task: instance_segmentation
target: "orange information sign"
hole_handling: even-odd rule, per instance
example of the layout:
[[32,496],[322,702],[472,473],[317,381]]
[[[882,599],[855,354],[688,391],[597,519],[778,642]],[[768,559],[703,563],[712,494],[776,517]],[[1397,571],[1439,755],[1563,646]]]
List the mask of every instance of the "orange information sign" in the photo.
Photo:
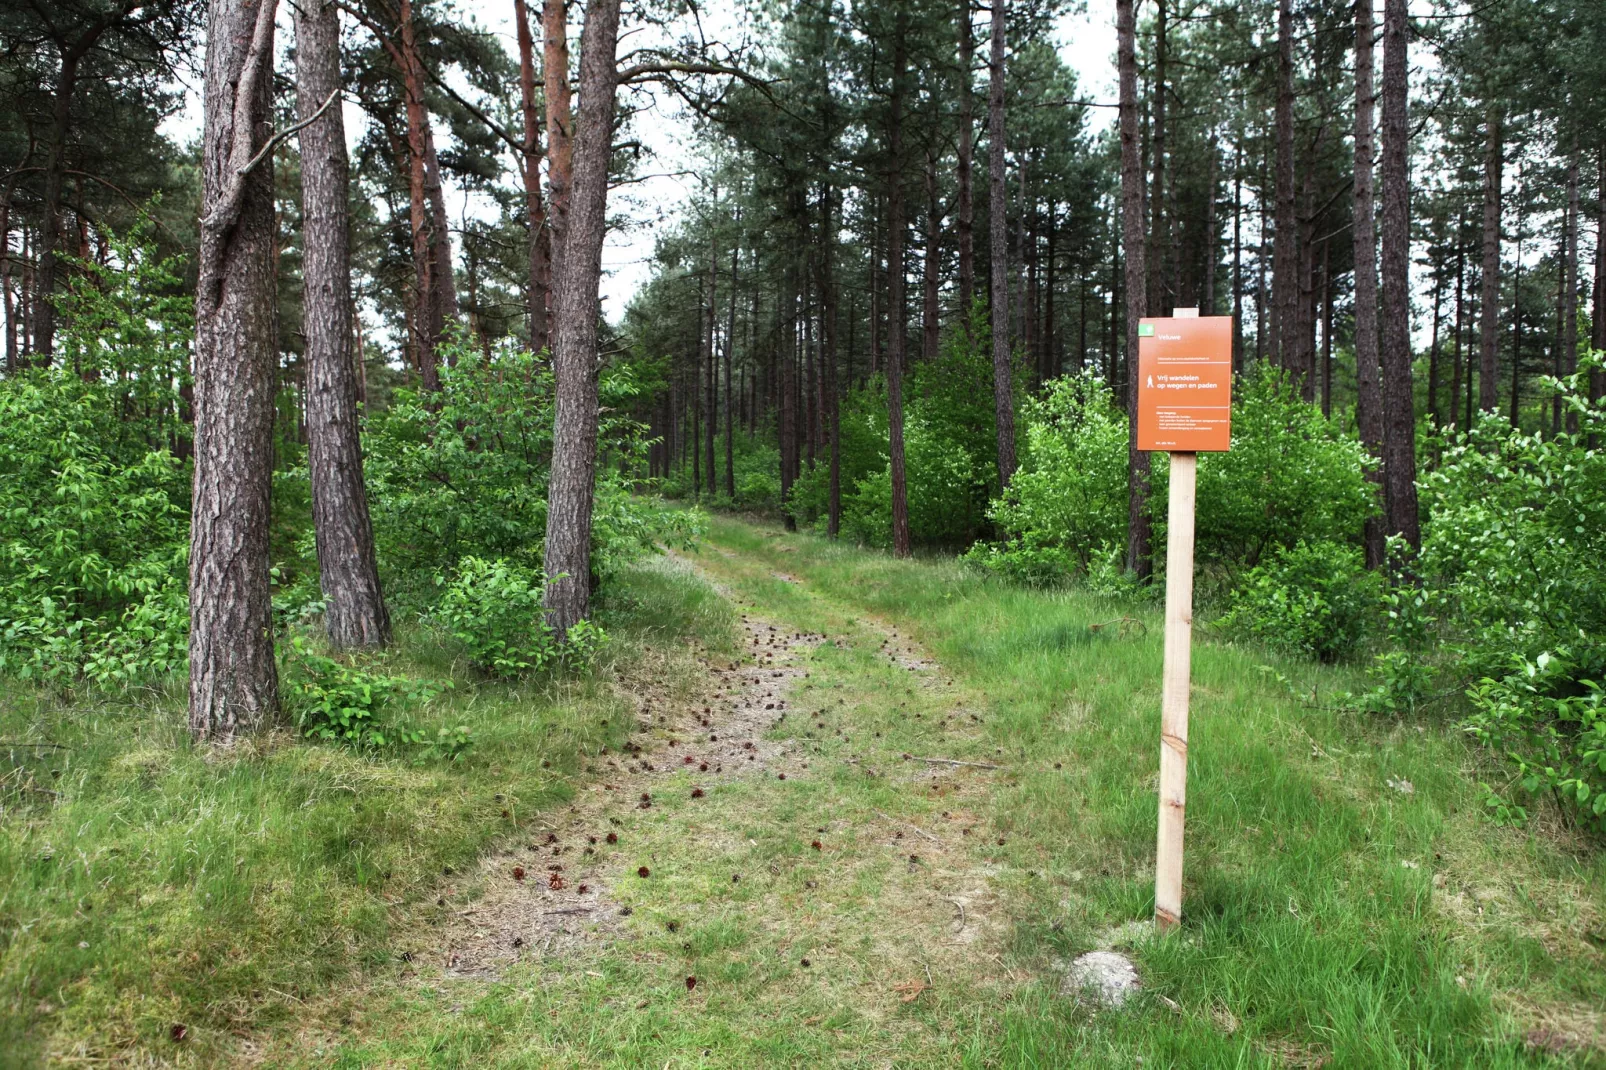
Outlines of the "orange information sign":
[[1138,446],[1139,450],[1181,452],[1227,451],[1230,446],[1230,429],[1233,320],[1229,315],[1191,318],[1144,318],[1139,322]]

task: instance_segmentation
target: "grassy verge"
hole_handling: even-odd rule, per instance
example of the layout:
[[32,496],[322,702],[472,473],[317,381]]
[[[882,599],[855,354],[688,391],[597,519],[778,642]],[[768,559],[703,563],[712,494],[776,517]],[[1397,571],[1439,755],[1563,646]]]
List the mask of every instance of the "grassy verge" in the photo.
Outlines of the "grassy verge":
[[175,688],[119,696],[61,696],[6,683],[0,702],[0,1015],[0,1062],[27,1064],[46,1055],[95,1059],[140,1050],[152,1058],[202,1062],[240,1055],[237,1038],[291,1027],[309,1001],[390,959],[394,919],[436,892],[442,880],[570,795],[581,751],[620,742],[626,732],[621,682],[643,673],[666,679],[692,672],[690,659],[675,651],[687,637],[718,639],[729,631],[729,609],[703,585],[645,566],[627,576],[606,615],[615,639],[606,668],[593,678],[511,686],[487,683],[421,630],[407,634],[381,671],[453,681],[453,688],[414,714],[421,723],[469,726],[477,742],[461,762],[451,765],[303,743],[281,730],[219,754],[188,744],[182,694]]
[[[1481,816],[1486,757],[1446,723],[1369,720],[1327,707],[1355,676],[1203,638],[1195,647],[1184,928],[1161,941],[1121,927],[1151,911],[1160,655],[1157,612],[1076,592],[1025,592],[983,580],[946,561],[904,562],[733,521],[716,521],[697,564],[736,604],[787,632],[830,637],[794,653],[802,670],[765,745],[786,750],[788,775],[702,776],[679,758],[728,685],[716,669],[745,647],[728,603],[674,564],[643,569],[621,588],[619,660],[603,679],[530,691],[460,687],[441,717],[473,717],[481,746],[462,769],[418,769],[300,745],[207,760],[183,747],[175,707],[66,718],[58,705],[8,706],[6,737],[58,738],[84,750],[41,797],[8,812],[5,863],[28,875],[5,900],[7,997],[57,1044],[136,1045],[155,1060],[254,1061],[277,1066],[1134,1066],[1219,1067],[1594,1066],[1606,1050],[1606,858],[1543,820],[1528,830],[1496,829]],[[583,864],[609,914],[556,953],[529,942],[505,970],[470,977],[450,969],[451,947],[480,921],[515,860],[539,873],[538,810],[560,803],[600,839]],[[1098,1011],[1059,992],[1065,960],[1112,944],[1136,958],[1147,988],[1124,1012]],[[652,761],[652,807],[637,804],[624,766]],[[195,1040],[174,1046],[164,1032],[179,1014],[201,1024]],[[442,676],[450,667],[421,655],[417,671]],[[621,755],[627,723],[643,750]]]

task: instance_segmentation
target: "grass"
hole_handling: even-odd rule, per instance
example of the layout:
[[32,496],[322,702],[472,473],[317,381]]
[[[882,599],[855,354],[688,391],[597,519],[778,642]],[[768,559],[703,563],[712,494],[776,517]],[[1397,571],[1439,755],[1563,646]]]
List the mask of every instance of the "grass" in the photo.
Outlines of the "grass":
[[[470,867],[480,854],[571,795],[581,749],[622,742],[627,731],[617,680],[652,664],[669,673],[690,671],[687,659],[665,659],[655,648],[728,628],[728,608],[704,587],[650,568],[626,576],[624,597],[606,610],[617,639],[605,670],[592,679],[509,685],[486,682],[421,629],[408,633],[382,671],[453,681],[454,687],[415,716],[422,724],[468,725],[476,742],[463,761],[453,765],[302,743],[281,729],[221,754],[189,745],[181,689],[176,686],[119,697],[65,696],[8,684],[0,696],[0,750],[7,762],[0,793],[0,1062],[29,1063],[45,1054],[91,1058],[138,1050],[203,1062],[226,1057],[235,1038],[286,1027],[300,1015],[306,1000],[391,959],[390,943],[397,914],[434,894],[443,874]],[[182,1047],[171,1040],[175,1025],[188,1031]]]
[[[696,563],[739,604],[788,632],[823,632],[770,740],[805,764],[786,780],[675,775],[656,782],[651,810],[600,789],[603,745],[615,756],[644,704],[683,715],[713,701],[720,682],[698,660],[727,661],[738,649],[731,606],[687,570],[665,563],[632,573],[612,608],[615,660],[597,679],[518,688],[473,684],[440,650],[408,649],[407,671],[460,680],[429,716],[472,724],[480,743],[461,767],[417,766],[272,738],[221,758],[188,749],[175,696],[116,705],[13,694],[0,702],[0,738],[69,745],[43,760],[14,755],[0,863],[12,877],[0,902],[10,1036],[54,1053],[311,1066],[1015,1066],[1344,1067],[1601,1065],[1606,1034],[1606,859],[1543,818],[1524,831],[1494,827],[1482,815],[1486,757],[1446,722],[1374,720],[1328,708],[1327,696],[1360,684],[1353,671],[1299,663],[1203,637],[1195,646],[1184,927],[1163,940],[1120,927],[1151,912],[1160,649],[1156,611],[1083,593],[1012,590],[942,560],[906,561],[719,519]],[[595,856],[614,915],[581,943],[480,978],[451,974],[444,953],[494,896],[519,845],[563,806],[620,838]],[[1098,1011],[1058,993],[1063,961],[1114,943],[1137,960],[1146,990],[1125,1012]],[[885,656],[911,638],[942,666],[936,683]],[[671,721],[635,735],[656,755],[681,728]],[[1001,767],[924,765],[903,755],[952,757]],[[1126,615],[1149,627],[1091,630]],[[167,1035],[174,1021],[193,1029],[182,1045]]]

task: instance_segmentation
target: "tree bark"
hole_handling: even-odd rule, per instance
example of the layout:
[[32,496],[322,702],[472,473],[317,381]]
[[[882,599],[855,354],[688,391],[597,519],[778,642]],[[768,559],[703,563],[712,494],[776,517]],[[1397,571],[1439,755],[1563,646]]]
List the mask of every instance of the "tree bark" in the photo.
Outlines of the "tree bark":
[[1388,534],[1402,536],[1413,549],[1421,547],[1416,480],[1414,398],[1409,327],[1409,266],[1410,254],[1407,0],[1385,0],[1382,106],[1382,317],[1380,347],[1384,410],[1384,495]]
[[959,125],[957,145],[957,213],[956,232],[958,247],[958,280],[961,324],[968,334],[975,293],[973,178],[974,134],[974,102],[972,75],[974,60],[974,35],[970,0],[959,0]]
[[520,63],[521,107],[523,125],[522,166],[528,237],[528,272],[526,300],[528,304],[528,328],[531,353],[539,353],[547,347],[549,334],[551,271],[550,233],[546,226],[546,209],[541,189],[540,164],[542,154],[540,110],[536,100],[534,47],[525,0],[514,0],[516,29]]
[[[1561,303],[1560,360],[1559,375],[1570,376],[1577,372],[1577,291],[1578,257],[1577,241],[1580,203],[1578,153],[1575,145],[1569,159],[1567,174],[1567,200],[1564,241]],[[1577,413],[1569,410],[1566,416],[1566,427],[1570,434],[1578,431]]]
[[567,20],[567,0],[545,0],[543,11],[543,92],[546,108],[547,162],[547,209],[551,264],[550,270],[555,292],[548,300],[554,303],[557,281],[563,272],[561,237],[567,233],[572,184],[574,120],[569,72],[570,59]]
[[[905,85],[905,39],[907,24],[907,13],[900,2],[896,20],[888,139],[889,161],[888,188],[888,263],[889,347],[887,365],[891,489],[892,549],[895,557],[909,557],[912,551],[909,526],[905,464],[902,386],[906,344],[904,235],[905,227],[905,207],[903,165],[903,116]],[[1002,0],[994,0],[996,12]]]
[[194,472],[189,577],[189,727],[194,738],[225,743],[262,723],[278,708],[269,571],[269,502],[271,485],[274,363],[273,188],[271,160],[246,170],[270,130],[274,0],[211,0],[208,22],[202,157],[203,205],[196,305]]
[[822,312],[822,367],[825,379],[825,393],[827,429],[829,434],[827,524],[828,537],[836,539],[840,531],[840,418],[836,366],[836,295],[833,282],[834,234],[834,216],[831,188],[827,186],[821,191],[821,245],[819,261],[819,284]]
[[[621,0],[589,0],[581,42],[580,105],[574,140],[571,196],[562,230],[555,233],[560,271],[555,277],[555,328],[554,363],[556,402],[545,555],[547,582],[544,598],[548,624],[561,636],[587,615],[589,604],[590,558],[598,428],[598,350],[599,292],[618,75],[616,56]],[[553,73],[567,69],[564,63],[548,64],[548,86],[563,79]]]
[[[1372,0],[1361,0],[1356,4],[1353,247],[1354,266],[1354,340],[1357,370],[1357,424],[1362,445],[1377,463],[1366,475],[1376,487],[1381,500],[1383,417],[1379,348],[1374,189],[1373,80],[1374,58],[1374,29]],[[1363,546],[1367,568],[1376,569],[1383,565],[1385,544],[1384,519],[1380,514],[1369,516],[1364,523]]]
[[717,495],[716,445],[718,422],[717,311],[717,267],[718,253],[714,227],[711,226],[709,250],[706,316],[707,417],[705,421],[705,438],[707,465],[707,489],[711,499]]
[[[325,620],[329,640],[338,648],[379,646],[390,642],[390,622],[381,591],[364,480],[358,423],[348,218],[349,170],[342,113],[338,100],[299,134],[303,199],[303,258],[308,462],[321,587],[326,601]],[[297,103],[301,122],[307,122],[340,88],[338,15],[335,0],[300,0],[295,9]]]
[[1138,328],[1140,319],[1146,316],[1145,259],[1143,217],[1143,174],[1140,157],[1134,0],[1117,0],[1117,10],[1123,254],[1125,262],[1126,326],[1126,401],[1129,423],[1129,507],[1125,568],[1142,580],[1151,575],[1151,527],[1148,512],[1149,455],[1137,448],[1137,406]]
[[1292,0],[1278,0],[1278,75],[1275,111],[1275,211],[1271,323],[1269,353],[1274,364],[1287,368],[1297,347],[1296,330],[1298,283],[1293,107],[1294,93],[1294,61]]
[[[1597,226],[1595,252],[1594,296],[1592,310],[1592,349],[1606,351],[1606,141],[1597,150]],[[1589,398],[1598,403],[1606,393],[1606,369],[1595,368],[1590,371]]]
[[991,306],[990,313],[994,390],[996,454],[1000,493],[1006,493],[1016,468],[1012,370],[1009,330],[1009,306],[1007,202],[1005,167],[1005,50],[1008,0],[994,0],[992,7],[988,103]]
[[[738,295],[737,282],[740,247],[739,242],[734,242],[731,253],[731,279],[724,352],[724,411],[725,451],[725,487],[727,496],[734,504],[735,498],[734,457],[734,409],[732,401],[732,375],[733,353],[736,328],[736,311]],[[739,234],[741,216],[738,208],[736,218]]]
[[400,53],[405,101],[407,160],[409,183],[409,219],[414,276],[411,341],[414,349],[414,358],[424,389],[432,392],[440,389],[436,347],[438,332],[435,327],[435,314],[439,306],[434,297],[435,281],[432,275],[433,250],[427,204],[426,151],[426,118],[414,36],[411,0],[401,0],[399,11]]
[[941,222],[937,180],[936,149],[928,149],[926,155],[925,178],[926,203],[924,248],[922,262],[922,357],[928,364],[938,359],[939,339],[939,239]]
[[1152,184],[1148,207],[1150,236],[1147,264],[1149,274],[1147,307],[1164,316],[1172,306],[1173,296],[1168,285],[1168,267],[1170,263],[1170,242],[1166,184],[1167,122],[1168,0],[1157,0],[1155,21],[1154,76],[1151,85],[1151,148],[1153,161]]
[[1498,405],[1498,341],[1499,325],[1501,214],[1503,170],[1503,114],[1497,105],[1490,104],[1487,111],[1483,188],[1482,254],[1480,309],[1479,371],[1479,409],[1492,413]]

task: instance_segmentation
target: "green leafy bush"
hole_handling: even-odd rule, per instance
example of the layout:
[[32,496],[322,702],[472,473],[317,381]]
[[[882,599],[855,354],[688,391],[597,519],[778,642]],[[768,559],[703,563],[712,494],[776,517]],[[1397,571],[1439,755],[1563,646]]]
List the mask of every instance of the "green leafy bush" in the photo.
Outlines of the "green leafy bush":
[[[443,355],[439,393],[397,390],[390,408],[369,418],[365,440],[366,470],[372,492],[373,528],[388,595],[398,603],[425,609],[433,594],[432,579],[467,557],[504,560],[532,570],[540,568],[544,544],[553,429],[553,378],[548,365],[510,343],[500,347],[491,361],[459,335]],[[593,583],[663,542],[683,543],[695,536],[696,520],[637,497],[626,473],[637,468],[643,443],[641,425],[618,414],[637,391],[627,367],[604,372],[592,552]]]
[[316,652],[305,636],[294,636],[282,680],[284,697],[304,737],[366,749],[414,748],[421,759],[440,757],[456,762],[472,743],[466,726],[442,727],[432,734],[411,726],[397,716],[403,708],[428,701],[450,685],[433,681],[371,673],[346,662]]
[[1228,632],[1253,638],[1274,648],[1332,662],[1352,653],[1378,617],[1381,582],[1377,574],[1367,571],[1357,548],[1330,543],[1301,543],[1291,548],[1277,548],[1270,557],[1247,572],[1232,597],[1231,607],[1219,624]]
[[1064,377],[1045,384],[1045,393],[1024,406],[1024,454],[1008,496],[993,501],[990,515],[1005,537],[996,545],[977,544],[966,556],[966,560],[1021,583],[1046,584],[1102,568],[1125,537],[1127,502],[1127,423],[1108,386],[1101,379],[1084,374]]
[[[1358,546],[1365,518],[1376,511],[1376,493],[1364,476],[1372,463],[1357,438],[1323,415],[1318,405],[1301,400],[1297,389],[1277,370],[1267,367],[1239,376],[1233,410],[1231,450],[1201,455],[1198,466],[1196,544],[1198,560],[1231,569],[1256,565],[1269,552],[1304,542]],[[1157,530],[1163,531],[1165,516],[1165,464],[1158,456],[1156,490],[1153,500]]]
[[570,629],[566,640],[561,640],[544,620],[542,608],[543,584],[540,573],[504,559],[486,560],[472,556],[462,559],[452,577],[440,576],[437,581],[444,589],[430,617],[462,644],[475,664],[492,676],[513,677],[563,664],[573,666],[587,664],[606,642],[606,636],[598,626],[584,620]]
[[[1491,413],[1447,449],[1442,465],[1423,478],[1424,538],[1417,569],[1439,616],[1438,630],[1452,660],[1472,682],[1470,730],[1514,764],[1516,794],[1551,791],[1567,810],[1600,828],[1606,789],[1606,755],[1601,748],[1599,683],[1606,679],[1606,454],[1597,443],[1606,440],[1606,412],[1588,401],[1586,372],[1602,358],[1596,353],[1575,378],[1551,384],[1578,423],[1578,432],[1551,436],[1519,431]],[[1507,815],[1521,813],[1509,788],[1492,792]]]
[[[1231,451],[1203,454],[1199,460],[1195,544],[1198,563],[1228,577],[1270,553],[1305,542],[1357,546],[1365,517],[1376,508],[1374,491],[1365,480],[1368,460],[1358,441],[1297,394],[1277,371],[1266,369],[1238,378]],[[1015,580],[1040,584],[1107,570],[1115,548],[1124,545],[1127,523],[1128,420],[1106,383],[1089,375],[1072,375],[1046,384],[1044,394],[1024,407],[1023,459],[1007,497],[993,502],[991,514],[1003,537],[997,545],[973,548],[968,560]],[[1155,546],[1164,546],[1168,458],[1155,454],[1149,506],[1156,531]]]
[[140,233],[113,243],[112,267],[83,263],[63,304],[60,366],[28,370],[0,381],[0,675],[56,681],[86,678],[101,684],[122,684],[167,673],[184,663],[188,625],[186,588],[190,467],[171,452],[188,444],[178,391],[187,373],[191,326],[189,298],[180,297],[177,265],[159,259]]

